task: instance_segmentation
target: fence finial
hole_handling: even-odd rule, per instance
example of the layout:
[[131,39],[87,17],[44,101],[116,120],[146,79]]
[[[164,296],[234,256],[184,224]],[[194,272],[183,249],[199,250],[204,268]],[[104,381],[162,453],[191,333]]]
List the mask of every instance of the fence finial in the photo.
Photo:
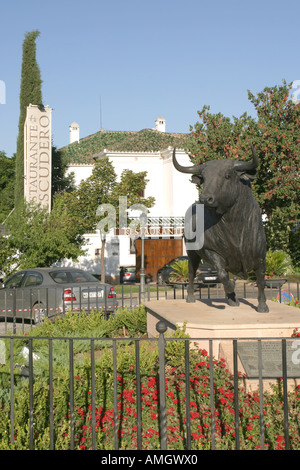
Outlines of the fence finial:
[[160,320],[156,325],[156,329],[158,333],[162,333],[162,334],[166,332],[167,331],[167,327],[166,323],[162,320]]

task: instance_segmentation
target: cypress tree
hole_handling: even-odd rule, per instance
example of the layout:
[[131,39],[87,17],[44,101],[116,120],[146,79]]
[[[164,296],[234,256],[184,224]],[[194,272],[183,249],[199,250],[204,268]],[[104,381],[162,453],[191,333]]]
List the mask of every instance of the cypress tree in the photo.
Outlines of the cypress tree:
[[15,196],[15,208],[19,208],[24,200],[24,125],[26,117],[26,108],[30,103],[37,105],[42,104],[42,94],[41,87],[42,81],[39,67],[36,60],[36,40],[39,35],[39,31],[36,30],[25,34],[25,38],[23,44],[23,51],[21,77],[20,100],[19,133],[18,131],[16,158],[16,173]]

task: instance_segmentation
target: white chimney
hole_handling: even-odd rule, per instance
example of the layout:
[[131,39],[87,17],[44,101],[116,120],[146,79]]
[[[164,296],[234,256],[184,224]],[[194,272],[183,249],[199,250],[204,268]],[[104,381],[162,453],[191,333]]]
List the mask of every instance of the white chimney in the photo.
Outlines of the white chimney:
[[160,117],[158,117],[155,122],[155,129],[160,132],[165,132],[166,128],[166,120],[164,118]]
[[79,133],[80,125],[75,122],[74,122],[69,126],[69,130],[70,144],[71,144],[74,142],[79,142]]

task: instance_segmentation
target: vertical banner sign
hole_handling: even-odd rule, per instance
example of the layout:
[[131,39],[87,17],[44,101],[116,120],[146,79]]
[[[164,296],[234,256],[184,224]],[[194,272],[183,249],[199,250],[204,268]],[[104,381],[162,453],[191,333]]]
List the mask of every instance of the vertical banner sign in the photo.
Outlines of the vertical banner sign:
[[51,114],[52,110],[47,106],[35,105],[30,104],[27,108],[27,113],[24,128],[24,197],[27,202],[32,201],[51,212],[51,189],[52,167],[52,148],[51,125]]

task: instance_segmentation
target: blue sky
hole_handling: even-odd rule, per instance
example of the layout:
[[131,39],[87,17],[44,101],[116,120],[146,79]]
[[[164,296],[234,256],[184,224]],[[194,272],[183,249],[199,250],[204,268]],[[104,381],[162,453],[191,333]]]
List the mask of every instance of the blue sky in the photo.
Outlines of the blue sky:
[[20,79],[24,33],[37,29],[41,32],[37,42],[37,59],[41,70],[43,102],[53,108],[53,144],[59,148],[69,143],[69,124],[75,120],[80,126],[80,138],[92,134],[100,129],[100,96],[102,112],[102,127],[106,130],[129,130],[136,131],[146,128],[153,128],[155,119],[160,116],[166,118],[166,132],[188,132],[198,119],[197,111],[209,104],[212,112],[220,112],[227,116],[239,116],[245,112],[255,116],[255,112],[247,97],[247,89],[256,94],[268,86],[280,85],[284,79],[290,82],[300,79],[299,1],[259,0],[213,0],[209,1],[195,0],[54,0],[45,3],[39,0],[11,0],[0,5],[0,79],[6,86],[5,104],[0,104],[0,149],[10,156],[15,152],[18,130]]

